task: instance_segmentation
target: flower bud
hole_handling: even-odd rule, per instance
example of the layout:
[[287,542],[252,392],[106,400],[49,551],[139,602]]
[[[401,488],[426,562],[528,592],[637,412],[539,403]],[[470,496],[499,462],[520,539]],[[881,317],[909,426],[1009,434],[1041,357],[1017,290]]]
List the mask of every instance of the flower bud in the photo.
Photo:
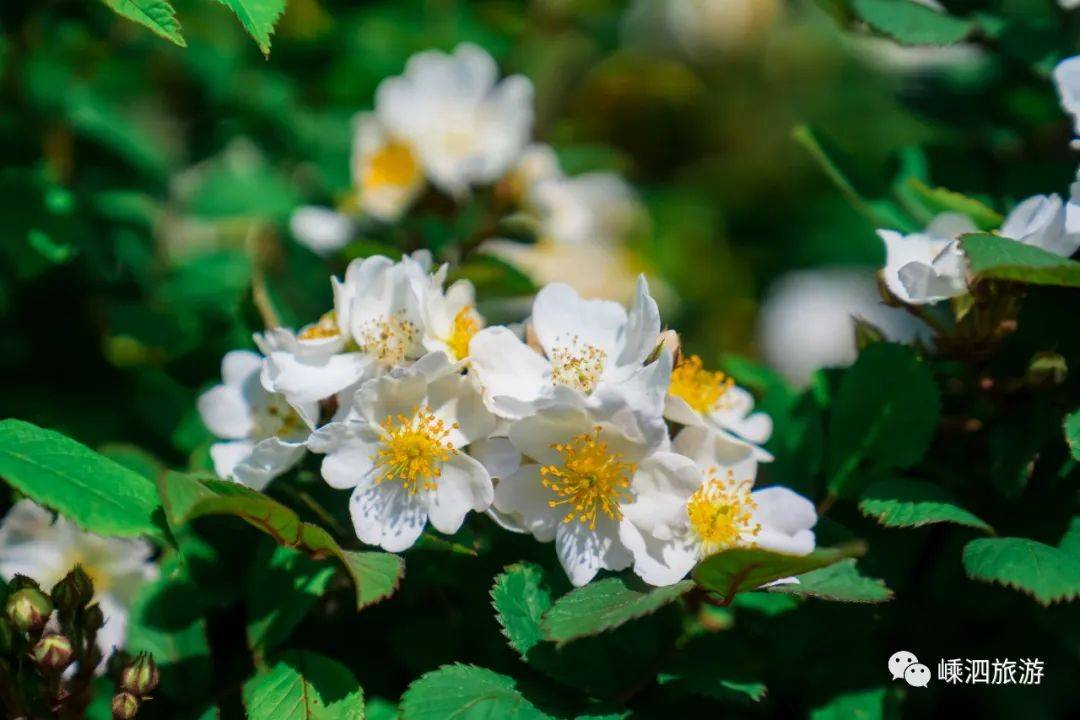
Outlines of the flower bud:
[[120,692],[113,697],[111,704],[112,717],[116,720],[132,720],[136,715],[140,706],[140,702],[138,698],[131,694],[126,692]]
[[36,590],[41,590],[39,583],[32,578],[16,573],[8,584],[8,591],[13,592],[25,588],[32,588]]
[[84,628],[87,633],[96,633],[103,626],[105,621],[103,613],[99,605],[96,603],[87,607],[83,615],[83,624]]
[[40,632],[46,624],[53,609],[53,605],[49,598],[40,591],[31,587],[24,587],[9,596],[6,605],[6,613],[19,631],[35,633]]
[[64,614],[70,613],[84,606],[90,602],[94,593],[92,581],[81,567],[76,565],[74,569],[52,588],[52,598],[58,609]]
[[121,672],[120,683],[121,689],[139,697],[148,697],[157,686],[160,678],[158,669],[151,655],[147,653],[141,653]]
[[33,660],[39,667],[56,672],[63,670],[72,662],[74,655],[74,650],[69,639],[61,634],[50,633],[43,636],[31,649],[31,656]]

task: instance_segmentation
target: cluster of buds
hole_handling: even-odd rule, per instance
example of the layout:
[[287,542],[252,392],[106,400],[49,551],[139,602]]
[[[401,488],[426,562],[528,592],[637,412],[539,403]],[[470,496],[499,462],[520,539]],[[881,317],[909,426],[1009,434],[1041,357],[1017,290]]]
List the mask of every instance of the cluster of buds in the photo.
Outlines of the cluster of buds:
[[124,653],[116,653],[110,660],[110,670],[117,680],[118,690],[112,699],[111,706],[112,717],[116,720],[131,720],[135,718],[143,702],[149,699],[159,682],[160,678],[159,672],[151,654],[141,653],[133,659]]

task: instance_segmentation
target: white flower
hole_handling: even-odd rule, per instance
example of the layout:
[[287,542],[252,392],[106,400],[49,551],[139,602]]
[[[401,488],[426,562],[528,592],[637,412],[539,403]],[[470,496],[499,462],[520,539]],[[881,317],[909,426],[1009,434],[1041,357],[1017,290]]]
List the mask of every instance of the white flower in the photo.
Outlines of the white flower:
[[856,359],[856,351],[853,317],[863,318],[882,330],[892,341],[905,342],[929,335],[926,326],[901,309],[887,307],[881,302],[871,269],[824,268],[790,273],[777,279],[768,290],[759,316],[757,333],[764,359],[790,382],[801,387],[806,385],[815,371],[821,368],[846,366]]
[[618,174],[607,172],[593,172],[569,178],[558,177],[540,181],[533,185],[529,198],[540,218],[540,239],[563,244],[617,244],[623,242],[643,219],[644,214],[633,190]]
[[749,392],[735,385],[732,379],[719,372],[705,370],[699,356],[693,355],[683,358],[673,370],[665,404],[665,417],[680,424],[710,427],[726,438],[753,443],[755,455],[761,460],[771,460],[771,455],[757,446],[768,441],[772,431],[772,420],[766,413],[753,413],[754,399]]
[[563,178],[563,174],[554,150],[551,146],[543,143],[534,143],[527,146],[523,151],[517,162],[500,181],[500,189],[507,197],[524,206],[530,206],[533,189],[541,182]]
[[358,193],[358,201],[361,211],[384,222],[392,222],[400,218],[421,193],[425,186],[424,175],[417,152],[409,141],[389,131],[374,114],[362,113],[357,116],[352,151],[351,167],[353,183]]
[[[1062,107],[1073,119],[1075,135],[1080,135],[1080,54],[1064,59],[1054,68],[1053,77]],[[1066,7],[1075,7],[1080,5],[1080,1],[1069,0],[1069,5],[1061,4]]]
[[443,273],[438,273],[432,278],[431,285],[425,295],[422,308],[423,330],[423,346],[428,351],[442,351],[455,360],[467,359],[471,338],[485,326],[484,318],[476,311],[475,287],[467,280],[459,280],[449,286],[444,293],[442,289]]
[[1007,216],[998,232],[1001,235],[1064,257],[1070,257],[1080,246],[1080,207],[1077,196],[1080,192],[1080,184],[1073,183],[1072,198],[1066,202],[1058,194],[1033,196],[1021,202]]
[[638,493],[635,501],[624,507],[619,537],[634,556],[634,571],[651,585],[667,585],[679,581],[702,559],[721,551],[737,547],[756,547],[784,554],[805,555],[814,550],[815,540],[812,529],[817,519],[813,503],[788,489],[773,487],[751,492],[757,470],[753,452],[744,444],[732,442],[705,427],[686,427],[673,442],[674,453],[658,453],[642,462],[636,480]]
[[331,488],[352,489],[350,512],[358,539],[395,553],[413,546],[428,521],[441,533],[457,533],[469,511],[484,512],[493,501],[492,479],[482,464],[462,451],[474,442],[488,437],[496,424],[473,384],[442,352],[428,354],[407,368],[397,368],[388,374],[368,381],[356,392],[350,415],[343,421],[330,423],[313,433],[308,444],[313,451],[326,454],[321,473]]
[[461,196],[472,186],[492,183],[514,165],[528,141],[533,120],[531,83],[522,76],[512,76],[498,83],[498,69],[490,55],[474,44],[462,44],[451,54],[427,50],[410,58],[402,76],[387,79],[380,84],[376,94],[376,115],[385,131],[402,142],[416,155],[428,179],[443,191],[453,196]]
[[94,583],[95,601],[99,603],[106,621],[98,634],[97,643],[106,658],[114,647],[123,647],[130,605],[141,585],[157,577],[157,567],[149,561],[154,550],[150,544],[140,539],[106,538],[85,532],[62,516],[53,517],[48,511],[25,498],[15,503],[0,524],[0,575],[9,582],[16,574],[28,576],[40,583],[47,592],[79,563]]
[[541,403],[535,414],[512,423],[508,438],[520,454],[531,460],[500,480],[495,490],[494,508],[500,515],[500,523],[515,526],[543,542],[555,540],[557,556],[574,586],[588,583],[601,568],[617,570],[627,567],[633,558],[618,536],[624,507],[635,500],[638,492],[636,464],[667,444],[667,435],[642,422],[640,415],[625,403],[616,400],[600,404],[580,404],[571,393],[559,393],[559,397]]
[[353,235],[353,222],[349,217],[328,208],[312,206],[304,206],[295,210],[290,217],[290,231],[298,242],[320,256],[332,255],[345,246]]
[[[628,313],[619,303],[600,300],[584,300],[569,286],[559,283],[549,284],[536,295],[530,325],[540,352],[523,342],[506,327],[493,327],[477,332],[470,344],[470,366],[483,387],[485,400],[494,413],[514,420],[529,415],[538,400],[552,397],[557,388],[567,388],[584,396],[601,395],[608,390],[615,392],[647,392],[655,383],[655,379],[642,374],[644,362],[656,347],[660,328],[659,312],[643,277],[639,278],[637,296]],[[666,376],[660,380],[666,385]]]
[[319,410],[314,402],[290,405],[282,395],[268,392],[260,380],[263,363],[259,355],[249,351],[231,351],[222,360],[222,377],[224,382],[201,395],[197,404],[203,422],[212,433],[225,441],[213,444],[210,452],[217,474],[261,491],[273,479],[293,467],[303,457],[305,441]]
[[924,232],[905,236],[893,230],[877,230],[886,247],[886,262],[883,274],[886,285],[896,297],[910,304],[926,304],[965,294],[967,290],[964,261],[955,241],[961,234],[974,232],[978,229],[969,218],[957,213],[942,213],[933,219]]

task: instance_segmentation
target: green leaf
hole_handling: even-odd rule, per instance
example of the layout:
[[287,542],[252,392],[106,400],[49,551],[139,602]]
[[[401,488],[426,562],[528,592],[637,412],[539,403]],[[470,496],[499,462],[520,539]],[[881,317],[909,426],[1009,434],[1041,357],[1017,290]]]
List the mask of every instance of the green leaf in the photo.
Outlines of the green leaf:
[[130,653],[150,652],[161,669],[161,693],[180,702],[197,702],[204,700],[210,689],[212,677],[212,664],[206,630],[206,622],[202,616],[200,604],[192,600],[199,597],[199,588],[189,580],[174,556],[161,565],[161,578],[140,588],[131,606],[126,634],[125,649]]
[[885,706],[887,699],[887,690],[883,687],[842,694],[835,697],[823,706],[812,710],[810,714],[810,720],[883,720],[886,716]]
[[411,684],[402,697],[400,711],[402,720],[508,720],[553,720],[551,716],[541,711],[522,694],[515,679],[478,666],[455,664],[443,666],[422,676]]
[[158,475],[166,471],[166,467],[158,459],[148,452],[134,445],[123,443],[109,443],[98,448],[100,453],[111,460],[141,475],[152,482],[156,482]]
[[901,44],[914,45],[946,45],[959,42],[975,29],[976,25],[973,21],[957,18],[910,0],[854,0],[853,7],[856,14],[875,29],[891,37]]
[[944,212],[957,212],[969,217],[979,229],[986,231],[997,229],[1004,220],[1002,215],[978,200],[941,187],[932,188],[917,178],[907,178],[906,184],[912,191],[915,198],[923,204],[932,215]]
[[1063,424],[1066,441],[1070,449],[1072,457],[1077,460],[1080,460],[1080,409],[1066,416]]
[[877,603],[890,600],[893,594],[882,580],[865,577],[858,572],[855,559],[848,559],[827,567],[812,571],[798,576],[799,583],[777,585],[769,588],[770,592],[844,602]]
[[908,347],[890,343],[876,343],[866,348],[843,377],[833,407],[828,434],[829,488],[833,493],[844,494],[859,473],[876,474],[913,465],[921,458],[932,440],[939,418],[939,395],[929,367]]
[[690,639],[675,657],[658,673],[657,680],[666,689],[673,689],[702,696],[723,702],[744,704],[762,700],[766,694],[766,686],[758,679],[764,671],[755,663],[757,653],[744,640],[725,633],[718,635],[698,636]]
[[168,40],[181,47],[187,47],[186,41],[182,38],[180,23],[176,18],[174,8],[165,0],[103,0],[104,3],[116,13],[148,28],[161,37]]
[[270,39],[276,22],[285,9],[287,0],[217,0],[223,5],[233,11],[245,29],[256,41],[263,54],[268,56],[270,52]]
[[941,487],[930,483],[898,479],[890,479],[875,483],[864,491],[859,502],[859,509],[863,514],[874,518],[885,527],[916,527],[936,523],[950,522],[992,532],[992,528],[978,517],[956,504],[950,493]]
[[692,581],[686,580],[664,587],[654,587],[647,585],[634,576],[626,577],[620,576],[606,578],[575,589],[558,599],[543,617],[542,628],[546,639],[562,644],[582,637],[599,634],[618,627],[631,620],[651,614],[680,597],[695,586]]
[[1018,241],[990,234],[970,234],[961,238],[960,244],[969,260],[970,268],[977,280],[1005,280],[1037,285],[1080,287],[1080,262],[1073,261],[1038,247],[1027,245]]
[[963,565],[969,577],[986,582],[996,583],[1026,593],[1043,605],[1080,598],[1080,556],[1030,539],[1006,537],[977,539],[967,544],[963,552]]
[[347,667],[335,661],[314,653],[301,651],[291,651],[284,654],[268,671],[258,674],[243,686],[243,700],[249,720],[364,720],[363,692],[356,679]]
[[544,585],[544,572],[540,567],[531,563],[518,563],[507,567],[496,579],[491,591],[492,603],[496,611],[496,617],[511,645],[524,659],[530,650],[543,640],[543,633],[540,625],[543,614],[552,606],[551,593]]
[[861,555],[865,548],[860,543],[832,548],[819,548],[804,556],[786,555],[758,548],[737,548],[724,551],[705,558],[693,571],[693,578],[696,583],[707,590],[718,593],[729,603],[738,592],[755,590],[767,583],[783,578],[800,575],[834,564],[846,558]]
[[255,561],[247,598],[247,634],[249,647],[264,651],[282,642],[315,604],[325,591],[334,575],[334,566],[314,560],[288,547],[265,543]]
[[17,419],[0,420],[0,475],[11,485],[32,499],[63,514],[87,531],[106,536],[148,536],[160,539],[164,537],[158,517],[161,507],[152,481],[61,434]]
[[170,472],[159,478],[159,488],[169,521],[177,527],[200,517],[213,516],[232,516],[240,518],[274,538],[279,544],[300,550],[317,559],[333,557],[340,561],[352,578],[356,592],[358,610],[392,595],[397,588],[404,572],[404,563],[400,557],[389,553],[348,551],[341,548],[331,535],[321,527],[301,521],[294,511],[267,496],[237,483]]

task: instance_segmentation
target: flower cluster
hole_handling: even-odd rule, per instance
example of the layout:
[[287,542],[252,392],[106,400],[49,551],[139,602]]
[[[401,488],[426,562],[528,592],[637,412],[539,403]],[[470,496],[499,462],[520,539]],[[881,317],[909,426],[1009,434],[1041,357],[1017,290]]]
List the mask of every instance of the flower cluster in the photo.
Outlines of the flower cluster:
[[527,226],[537,242],[527,243],[498,238],[483,238],[482,251],[511,263],[541,283],[561,279],[588,297],[632,298],[638,262],[624,242],[644,223],[645,214],[631,187],[616,173],[601,170],[567,177],[550,145],[530,142],[533,121],[532,86],[527,78],[515,75],[500,80],[494,60],[482,49],[466,42],[450,54],[426,50],[411,57],[402,75],[385,79],[377,89],[373,111],[356,116],[351,165],[352,187],[335,209],[309,206],[298,209],[291,218],[291,230],[298,240],[321,255],[338,251],[359,231],[395,223],[431,193],[458,203],[478,189],[488,192],[492,212],[499,217],[515,217],[519,225]]
[[[977,228],[969,217],[960,213],[944,212],[935,217],[923,232],[906,235],[887,229],[877,231],[886,247],[886,264],[882,274],[889,291],[900,300],[911,305],[933,304],[946,299],[962,296],[968,293],[968,270],[965,256],[958,242],[962,235],[976,232]],[[999,235],[1068,258],[1080,248],[1080,173],[1076,182],[1072,183],[1067,200],[1056,194],[1031,196],[1015,206],[996,231]],[[1076,129],[1080,133],[1080,55],[1060,62],[1053,74],[1062,106],[1073,118]]]
[[611,301],[584,299],[566,284],[552,283],[536,294],[529,320],[520,326],[488,326],[476,308],[473,285],[463,280],[446,287],[447,266],[435,267],[423,250],[395,262],[380,256],[352,261],[342,279],[333,278],[334,308],[299,332],[277,327],[255,337],[262,355],[240,350],[224,356],[223,383],[202,395],[198,405],[207,426],[223,439],[211,449],[217,473],[258,489],[296,464],[307,451],[322,455],[321,474],[330,487],[351,491],[349,510],[358,539],[396,553],[413,546],[428,524],[441,533],[456,533],[470,512],[487,513],[506,529],[554,542],[560,562],[575,585],[587,583],[600,570],[630,567],[653,585],[677,582],[702,557],[732,547],[757,546],[795,555],[813,550],[815,511],[809,501],[784,488],[752,489],[758,464],[771,458],[761,446],[772,432],[769,417],[753,411],[753,398],[722,373],[706,369],[699,357],[681,355],[674,332],[662,332],[661,317],[644,278],[639,278],[630,308]]

